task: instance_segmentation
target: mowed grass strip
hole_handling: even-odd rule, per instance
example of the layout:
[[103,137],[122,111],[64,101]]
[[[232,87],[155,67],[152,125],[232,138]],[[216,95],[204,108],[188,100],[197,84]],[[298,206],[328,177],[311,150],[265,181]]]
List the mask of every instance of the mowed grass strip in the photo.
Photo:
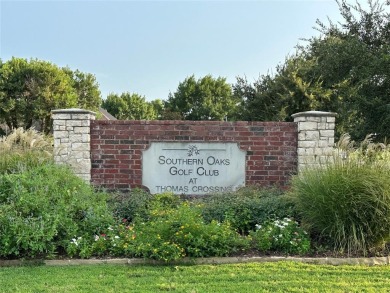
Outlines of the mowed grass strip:
[[390,292],[390,266],[371,267],[363,266],[341,266],[317,265],[288,262],[279,262],[277,263],[254,263],[246,264],[175,266],[138,266],[116,265],[68,266],[59,267],[41,266],[0,268],[0,292],[164,292],[168,291],[179,292],[334,292]]

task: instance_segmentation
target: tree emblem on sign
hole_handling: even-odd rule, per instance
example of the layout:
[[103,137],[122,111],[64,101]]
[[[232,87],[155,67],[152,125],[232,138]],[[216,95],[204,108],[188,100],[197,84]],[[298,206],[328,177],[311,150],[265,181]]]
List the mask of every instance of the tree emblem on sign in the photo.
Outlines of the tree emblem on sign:
[[188,148],[188,156],[190,157],[194,155],[198,155],[199,153],[199,152],[198,148],[194,145],[190,145]]

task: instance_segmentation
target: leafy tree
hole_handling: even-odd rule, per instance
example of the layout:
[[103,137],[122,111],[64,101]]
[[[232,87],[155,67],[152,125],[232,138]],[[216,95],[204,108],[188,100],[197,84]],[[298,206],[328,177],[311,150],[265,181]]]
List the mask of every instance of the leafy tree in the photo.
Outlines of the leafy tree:
[[307,45],[298,47],[296,54],[286,59],[283,65],[278,66],[275,76],[266,75],[262,77],[252,85],[244,82],[240,78],[234,87],[235,95],[244,100],[241,115],[248,120],[262,119],[270,117],[274,120],[289,120],[290,115],[298,111],[316,110],[333,111],[338,113],[337,133],[349,132],[354,139],[363,139],[367,133],[376,133],[383,138],[390,136],[388,125],[390,121],[390,15],[378,1],[369,1],[369,10],[365,11],[359,4],[352,5],[343,0],[338,2],[341,14],[345,21],[336,25],[330,21],[329,26],[318,21],[318,28],[321,32],[322,36],[309,39]]
[[78,70],[73,71],[68,68],[64,68],[65,72],[71,77],[72,81],[72,85],[76,92],[77,96],[77,107],[94,111],[98,111],[99,108],[102,102],[101,93],[99,89],[99,85],[96,80],[96,78],[93,74],[89,73],[84,73]]
[[233,95],[231,86],[227,83],[225,78],[219,77],[214,79],[211,75],[207,75],[204,77],[196,80],[194,75],[192,75],[179,84],[178,88],[174,94],[170,93],[168,99],[165,104],[166,113],[168,113],[172,116],[178,116],[188,120],[221,120],[234,118],[236,113],[238,101]]
[[40,123],[43,131],[49,132],[51,128],[51,109],[73,107],[77,105],[77,96],[75,91],[72,86],[72,81],[69,77],[63,70],[49,62],[32,59],[29,61],[19,58],[14,58],[2,64],[0,68],[0,117],[11,129],[20,127],[29,128],[36,122]]
[[271,91],[274,80],[270,75],[263,75],[252,84],[249,83],[246,77],[237,77],[237,82],[233,86],[233,93],[235,97],[242,101],[242,102],[237,111],[237,114],[240,118],[240,120],[254,121],[265,121],[284,120],[284,115],[280,116],[281,109],[280,100],[277,93]]
[[128,110],[128,107],[125,101],[121,96],[114,94],[109,94],[105,100],[103,100],[102,104],[102,108],[106,109],[113,116],[118,119],[122,119],[122,117],[125,117]]
[[[349,132],[356,138],[362,138],[369,133],[376,133],[380,138],[390,137],[390,131],[388,127],[390,119],[390,3],[383,5],[378,1],[368,0],[369,10],[365,11],[359,3],[350,6],[345,0],[338,1],[340,12],[344,19],[344,23],[339,27],[331,23],[327,26],[318,21],[320,29],[328,38],[332,40],[337,51],[333,52],[328,48],[323,46],[314,46],[322,56],[329,56],[321,52],[332,54],[336,53],[336,57],[342,56],[336,64],[326,70],[327,76],[324,80],[332,80],[335,87],[344,103],[338,107],[346,114],[342,116],[349,121],[343,125],[345,131]],[[324,58],[319,66],[325,67],[330,58]],[[353,114],[348,116],[346,112]],[[340,70],[336,73],[336,68]]]
[[291,120],[291,114],[310,109],[315,109],[322,106],[321,101],[325,101],[329,99],[329,93],[322,88],[322,82],[314,78],[308,81],[304,79],[307,69],[311,63],[304,59],[298,53],[294,56],[286,59],[284,64],[277,66],[277,73],[273,76],[269,74],[260,76],[253,84],[248,83],[246,78],[237,77],[237,82],[233,86],[234,95],[238,98],[242,100],[239,113],[239,119],[253,121],[287,121]]
[[162,119],[162,114],[164,111],[164,104],[162,100],[158,99],[154,100],[153,99],[150,103],[152,106],[155,112],[157,117],[155,118],[159,119]]
[[160,120],[184,120],[184,118],[181,113],[176,111],[172,111],[171,109],[167,108],[164,106],[163,110],[161,114]]
[[5,122],[9,128],[14,129],[19,127],[28,128],[36,126],[46,133],[50,131],[52,126],[51,117],[51,112],[53,109],[77,107],[97,111],[101,102],[100,92],[95,77],[91,74],[78,71],[73,71],[68,68],[61,68],[49,62],[33,59],[28,60],[14,57],[6,62],[0,62],[0,122]]
[[365,11],[359,3],[352,5],[343,0],[338,2],[344,21],[341,26],[337,26],[331,22],[328,26],[318,21],[320,31],[324,34],[322,38],[312,38],[308,46],[302,50],[305,60],[314,64],[307,70],[305,78],[307,81],[311,76],[321,79],[323,89],[330,92],[329,99],[325,105],[330,109],[339,113],[338,133],[348,132],[356,139],[362,139],[369,133],[375,133],[382,138],[390,136],[388,125],[390,121],[390,13],[377,1],[369,1],[369,10]]
[[102,107],[112,114],[112,115],[118,119],[125,120],[153,120],[157,119],[158,115],[157,108],[158,102],[151,103],[146,101],[144,97],[140,95],[135,93],[131,94],[128,92],[120,94],[122,95],[112,94],[108,95],[107,99],[103,101]]

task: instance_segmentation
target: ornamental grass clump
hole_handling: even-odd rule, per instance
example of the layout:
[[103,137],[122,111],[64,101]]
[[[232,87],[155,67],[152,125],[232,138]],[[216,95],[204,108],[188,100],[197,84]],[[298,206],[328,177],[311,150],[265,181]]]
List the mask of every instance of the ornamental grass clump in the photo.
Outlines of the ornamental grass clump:
[[303,170],[292,180],[292,191],[303,222],[310,230],[313,236],[317,237],[338,252],[350,254],[365,254],[383,248],[385,243],[390,240],[390,179],[389,148],[383,145],[374,144],[369,136],[356,150],[348,135],[343,137],[337,145],[336,154],[332,162]]
[[22,128],[17,128],[7,136],[0,137],[0,173],[14,173],[19,171],[28,169],[31,167],[38,166],[42,164],[53,160],[53,150],[52,139],[33,129],[25,130]]

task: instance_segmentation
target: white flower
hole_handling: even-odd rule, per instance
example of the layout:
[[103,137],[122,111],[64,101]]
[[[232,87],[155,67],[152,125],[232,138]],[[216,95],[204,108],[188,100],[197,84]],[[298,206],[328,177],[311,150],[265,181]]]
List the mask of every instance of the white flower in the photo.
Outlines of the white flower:
[[76,238],[72,238],[71,243],[77,246],[78,246],[79,243],[77,242],[82,239],[80,238],[82,237],[78,237],[76,240]]
[[115,239],[119,239],[120,237],[116,235],[117,236],[114,236]]
[[255,226],[257,230],[259,230],[263,227],[261,225],[257,224]]
[[95,241],[98,241],[100,237],[97,235],[94,236]]
[[113,229],[110,225],[108,228],[108,230],[113,231]]

